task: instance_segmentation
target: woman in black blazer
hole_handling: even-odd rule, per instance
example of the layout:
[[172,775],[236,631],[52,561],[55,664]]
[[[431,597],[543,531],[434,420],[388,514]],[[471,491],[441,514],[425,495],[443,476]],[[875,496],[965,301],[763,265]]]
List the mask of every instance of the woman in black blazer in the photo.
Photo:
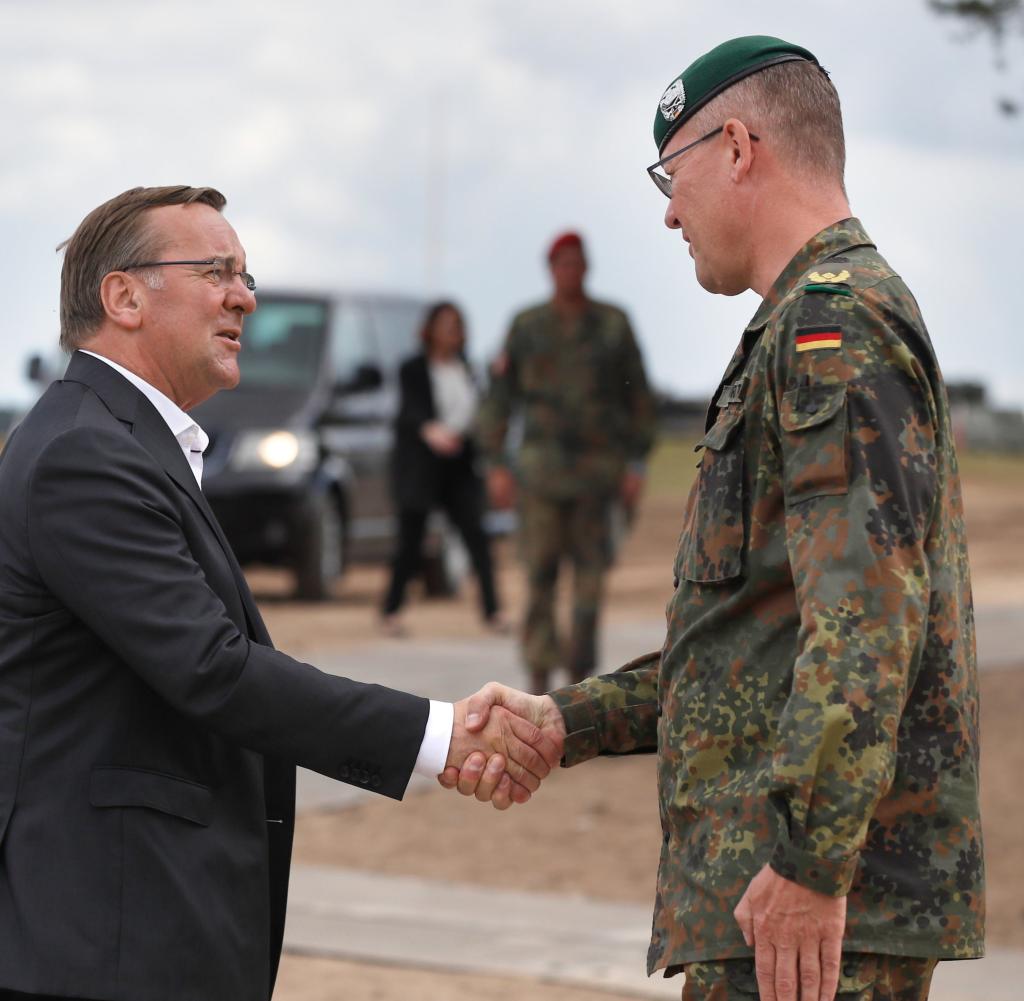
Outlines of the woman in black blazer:
[[485,495],[482,480],[475,467],[476,451],[470,434],[478,404],[478,392],[464,357],[465,332],[462,314],[453,303],[442,301],[429,308],[421,332],[423,351],[404,362],[400,370],[400,401],[392,463],[392,485],[399,522],[398,544],[393,558],[390,584],[383,605],[382,626],[387,633],[398,636],[404,632],[399,616],[408,583],[419,568],[427,518],[433,508],[441,508],[463,537],[479,582],[483,622],[498,632],[508,629],[499,611],[488,539],[482,525]]

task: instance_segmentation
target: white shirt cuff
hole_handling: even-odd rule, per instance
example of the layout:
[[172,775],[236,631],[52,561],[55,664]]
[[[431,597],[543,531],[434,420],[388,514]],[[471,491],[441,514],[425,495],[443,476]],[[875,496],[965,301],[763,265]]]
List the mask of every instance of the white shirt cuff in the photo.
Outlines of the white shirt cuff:
[[414,768],[414,773],[432,778],[442,773],[445,768],[454,727],[454,706],[450,703],[431,700],[429,706],[429,713],[422,744]]

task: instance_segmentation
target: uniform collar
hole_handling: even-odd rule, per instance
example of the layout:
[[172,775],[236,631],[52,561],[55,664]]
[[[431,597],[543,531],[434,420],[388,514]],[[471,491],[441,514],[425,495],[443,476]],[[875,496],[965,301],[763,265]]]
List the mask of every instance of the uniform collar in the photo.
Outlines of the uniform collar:
[[722,395],[728,385],[735,392],[740,392],[738,383],[729,383],[743,368],[754,344],[759,338],[772,314],[787,295],[802,284],[801,280],[808,271],[821,262],[858,246],[874,246],[857,218],[848,218],[822,230],[798,251],[776,280],[747,327],[728,365],[708,412],[705,429],[709,429],[717,418],[720,401],[728,399]]
[[802,247],[783,270],[763,300],[745,331],[752,333],[764,328],[771,314],[782,300],[797,286],[805,273],[815,264],[858,246],[874,246],[859,220],[851,216],[822,230]]

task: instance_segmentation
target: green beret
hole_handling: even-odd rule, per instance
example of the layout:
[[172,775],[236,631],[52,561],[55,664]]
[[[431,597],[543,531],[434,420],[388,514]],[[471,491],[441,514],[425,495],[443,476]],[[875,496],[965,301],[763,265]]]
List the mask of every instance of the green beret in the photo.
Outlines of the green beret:
[[673,134],[698,110],[713,98],[742,79],[769,66],[789,61],[804,60],[820,65],[812,53],[801,47],[772,36],[746,36],[726,41],[697,59],[672,81],[661,97],[654,123],[654,138],[660,153]]

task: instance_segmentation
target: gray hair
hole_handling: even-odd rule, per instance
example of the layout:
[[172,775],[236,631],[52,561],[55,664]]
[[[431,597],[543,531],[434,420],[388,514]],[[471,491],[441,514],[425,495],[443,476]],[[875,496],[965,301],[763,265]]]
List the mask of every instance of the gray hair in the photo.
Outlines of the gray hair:
[[832,181],[844,189],[845,143],[839,97],[827,74],[815,64],[807,61],[791,61],[768,67],[743,79],[716,97],[693,115],[693,122],[698,135],[712,130],[730,118],[738,118],[753,132],[773,143],[784,162],[809,179]]
[[165,278],[162,272],[156,268],[150,268],[148,269],[140,269],[138,273],[143,281],[150,289],[157,290],[165,288]]

